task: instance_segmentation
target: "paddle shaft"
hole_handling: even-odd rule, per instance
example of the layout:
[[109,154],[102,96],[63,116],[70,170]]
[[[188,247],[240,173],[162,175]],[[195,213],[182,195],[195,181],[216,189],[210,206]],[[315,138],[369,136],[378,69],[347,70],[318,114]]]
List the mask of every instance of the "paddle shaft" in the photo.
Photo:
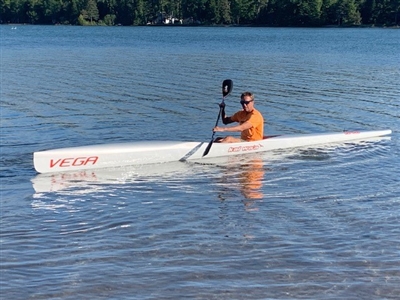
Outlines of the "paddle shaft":
[[[228,79],[227,79],[223,81],[222,86],[222,101],[220,105],[220,109],[219,112],[215,126],[216,128],[218,125],[218,123],[223,110],[224,105],[224,101],[225,97],[229,95],[232,90],[233,86],[233,84],[232,80]],[[212,136],[211,140],[205,150],[203,154],[203,157],[207,155],[209,152],[214,140],[215,131],[214,130]]]
[[[214,130],[212,136],[211,140],[205,150],[203,154],[203,157],[207,155],[209,152],[214,141],[215,132]],[[224,107],[220,106],[220,108],[219,112],[215,126],[215,127],[218,126],[218,123],[222,113],[223,108]],[[222,103],[223,105],[224,103],[224,99],[223,97],[221,105]]]

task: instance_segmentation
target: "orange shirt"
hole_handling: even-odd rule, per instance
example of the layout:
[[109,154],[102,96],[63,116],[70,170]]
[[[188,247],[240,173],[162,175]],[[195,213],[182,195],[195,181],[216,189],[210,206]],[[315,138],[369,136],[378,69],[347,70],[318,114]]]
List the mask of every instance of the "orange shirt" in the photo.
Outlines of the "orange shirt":
[[231,119],[233,121],[238,122],[241,124],[247,121],[249,121],[252,125],[252,127],[248,129],[241,132],[241,139],[248,141],[255,141],[263,139],[264,120],[262,115],[258,110],[254,109],[252,112],[248,113],[245,111],[239,111],[232,116]]

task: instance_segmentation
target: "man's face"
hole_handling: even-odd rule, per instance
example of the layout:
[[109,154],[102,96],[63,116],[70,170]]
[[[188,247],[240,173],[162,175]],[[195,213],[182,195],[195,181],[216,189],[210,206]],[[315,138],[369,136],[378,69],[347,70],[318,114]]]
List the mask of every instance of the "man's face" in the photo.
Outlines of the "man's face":
[[249,112],[253,111],[254,107],[254,100],[249,96],[244,96],[241,100],[240,102],[242,106],[244,111]]

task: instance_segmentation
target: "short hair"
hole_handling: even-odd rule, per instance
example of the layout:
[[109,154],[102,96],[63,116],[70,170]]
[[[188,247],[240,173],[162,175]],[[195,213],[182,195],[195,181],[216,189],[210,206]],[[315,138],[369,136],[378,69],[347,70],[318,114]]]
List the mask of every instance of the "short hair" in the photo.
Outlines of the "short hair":
[[251,100],[254,100],[254,94],[250,92],[246,91],[247,92],[243,92],[241,95],[241,99],[244,99],[245,96],[247,96],[251,97]]

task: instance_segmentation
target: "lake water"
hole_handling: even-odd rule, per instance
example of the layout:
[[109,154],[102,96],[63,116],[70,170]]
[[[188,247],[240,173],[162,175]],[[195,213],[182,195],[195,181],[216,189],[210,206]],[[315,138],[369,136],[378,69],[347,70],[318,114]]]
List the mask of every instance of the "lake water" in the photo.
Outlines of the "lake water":
[[[398,299],[400,292],[400,54],[400,29],[343,29],[128,27],[17,26],[14,30],[12,26],[1,26],[1,252],[0,299]],[[43,176],[36,174],[32,162],[32,152],[53,148],[147,140],[209,141],[218,114],[222,81],[229,78],[234,82],[233,92],[226,100],[228,114],[240,109],[239,97],[242,91],[250,90],[256,94],[256,107],[264,114],[266,134],[305,133],[366,129],[393,129],[391,138],[253,155],[206,164],[175,163]]]

